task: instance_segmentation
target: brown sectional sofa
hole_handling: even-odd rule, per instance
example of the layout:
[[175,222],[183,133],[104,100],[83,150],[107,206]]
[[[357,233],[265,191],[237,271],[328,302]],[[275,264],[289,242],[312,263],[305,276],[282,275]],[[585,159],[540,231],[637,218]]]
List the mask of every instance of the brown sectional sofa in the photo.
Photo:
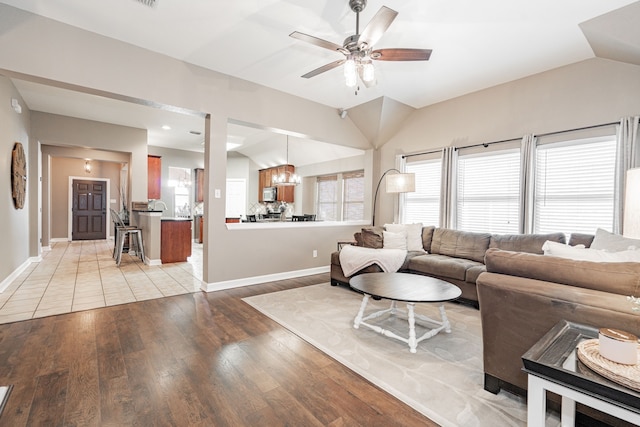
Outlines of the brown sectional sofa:
[[[484,388],[494,393],[504,389],[526,396],[527,380],[526,373],[522,371],[522,355],[561,320],[585,324],[597,327],[611,327],[640,335],[640,314],[633,312],[627,296],[639,291],[640,263],[633,262],[607,263],[574,260],[549,256],[489,249],[485,258],[487,271],[479,275],[477,285],[483,334]],[[578,406],[580,412],[614,425],[627,425],[589,408]]]
[[[484,263],[485,252],[490,248],[542,254],[543,243],[548,240],[565,244],[565,233],[518,235],[504,235],[470,232],[428,226],[422,228],[422,240],[423,248],[427,253],[416,251],[408,252],[405,262],[399,271],[430,276],[443,279],[460,287],[462,291],[461,300],[478,307],[476,281],[479,275],[486,270]],[[364,229],[354,236],[357,245],[378,248],[383,246],[382,227],[372,227]],[[331,257],[331,285],[348,285],[350,279],[344,276],[340,263],[339,252],[334,252]],[[371,272],[381,272],[380,267],[374,264],[359,271],[353,275]]]

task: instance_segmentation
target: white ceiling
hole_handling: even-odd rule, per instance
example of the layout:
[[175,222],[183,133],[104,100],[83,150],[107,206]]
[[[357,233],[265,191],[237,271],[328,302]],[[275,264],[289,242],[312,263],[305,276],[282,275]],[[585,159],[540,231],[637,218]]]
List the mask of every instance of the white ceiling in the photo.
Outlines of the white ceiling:
[[357,96],[345,84],[339,68],[309,79],[299,77],[322,65],[343,58],[342,54],[317,47],[289,37],[291,31],[300,31],[341,45],[346,37],[355,33],[355,14],[350,10],[347,0],[189,0],[157,0],[153,9],[136,0],[1,0],[6,4],[201,66],[338,108],[348,108],[385,96],[415,108],[592,57],[594,53],[579,26],[583,22],[634,2],[634,0],[449,0],[370,0],[360,17],[362,29],[383,4],[400,13],[375,47],[433,48],[431,59],[425,62],[375,62],[378,86],[361,90]]
[[[348,0],[189,0],[157,0],[153,8],[134,0],[0,0],[0,2],[204,67],[337,108],[350,108],[384,97],[417,108],[509,81],[593,57],[595,45],[601,57],[621,46],[610,48],[592,39],[609,40],[607,32],[616,27],[615,41],[626,41],[634,59],[639,58],[637,38],[640,3],[633,0],[449,0],[369,0],[366,8],[360,15],[361,31],[383,4],[400,13],[375,48],[433,48],[431,59],[425,62],[375,62],[377,85],[370,88],[363,87],[357,95],[345,85],[339,68],[309,79],[299,77],[320,66],[342,58],[342,54],[317,47],[289,37],[291,31],[299,31],[339,44],[355,31],[355,14],[349,9]],[[182,115],[113,100],[34,84],[15,81],[30,109],[148,129],[151,144],[201,151],[202,135],[191,135],[190,130],[203,132],[204,120],[198,117]],[[624,10],[614,23],[599,17],[633,2],[632,17]],[[161,123],[173,126],[170,131],[159,130]],[[237,128],[238,134],[230,137],[248,138]],[[254,135],[249,140],[261,138]]]

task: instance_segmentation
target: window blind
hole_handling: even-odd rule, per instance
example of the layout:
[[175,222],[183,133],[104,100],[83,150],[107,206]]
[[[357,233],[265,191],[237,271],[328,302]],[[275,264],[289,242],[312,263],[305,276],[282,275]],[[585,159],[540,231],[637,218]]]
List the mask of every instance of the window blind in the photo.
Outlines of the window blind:
[[478,232],[505,233],[519,233],[520,153],[518,149],[509,149],[478,154],[459,155],[457,169],[456,228],[460,230]]
[[415,192],[403,193],[404,197],[404,203],[402,212],[403,216],[401,222],[406,224],[415,223],[422,223],[425,225],[439,225],[440,196],[441,180],[441,159],[432,159],[411,162],[406,164],[405,168],[405,172],[415,174]]
[[347,221],[364,220],[364,171],[356,171],[358,172],[343,173],[343,221]]
[[566,141],[542,145],[536,148],[536,172],[534,204],[534,232],[543,233],[562,231],[569,233],[594,233],[598,227],[611,230],[613,225],[616,143],[614,135],[606,138],[599,138],[588,140]]
[[337,215],[337,175],[332,175],[330,176],[325,176],[317,177],[317,219],[322,220],[334,221],[338,220]]

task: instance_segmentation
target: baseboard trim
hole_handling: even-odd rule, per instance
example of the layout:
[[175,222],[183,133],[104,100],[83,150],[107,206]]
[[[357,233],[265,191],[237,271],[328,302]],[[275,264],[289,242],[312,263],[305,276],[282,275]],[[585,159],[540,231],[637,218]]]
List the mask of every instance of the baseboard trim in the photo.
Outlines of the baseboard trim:
[[41,257],[30,257],[1,282],[0,283],[0,293],[3,293],[9,286],[20,274],[26,270],[29,265],[33,262],[39,262],[34,260],[38,258],[41,260]]
[[330,266],[323,266],[314,268],[264,275],[211,283],[203,283],[200,289],[206,292],[212,292],[222,290],[230,289],[264,283],[273,281],[289,279],[312,275],[326,273],[330,271]]
[[144,263],[150,266],[158,266],[162,265],[162,263],[160,259],[150,259],[146,257],[145,258]]
[[51,243],[68,242],[69,242],[69,239],[67,238],[52,238],[49,240]]

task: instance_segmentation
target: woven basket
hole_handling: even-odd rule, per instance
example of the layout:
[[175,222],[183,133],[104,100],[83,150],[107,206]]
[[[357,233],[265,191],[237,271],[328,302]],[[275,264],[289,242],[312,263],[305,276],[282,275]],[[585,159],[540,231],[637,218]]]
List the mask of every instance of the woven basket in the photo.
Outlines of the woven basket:
[[[588,367],[602,376],[612,381],[636,391],[640,392],[640,364],[630,365],[625,365],[614,362],[601,356],[599,350],[599,339],[591,339],[580,342],[577,347],[577,353],[579,360]],[[640,361],[640,346],[638,350]]]

